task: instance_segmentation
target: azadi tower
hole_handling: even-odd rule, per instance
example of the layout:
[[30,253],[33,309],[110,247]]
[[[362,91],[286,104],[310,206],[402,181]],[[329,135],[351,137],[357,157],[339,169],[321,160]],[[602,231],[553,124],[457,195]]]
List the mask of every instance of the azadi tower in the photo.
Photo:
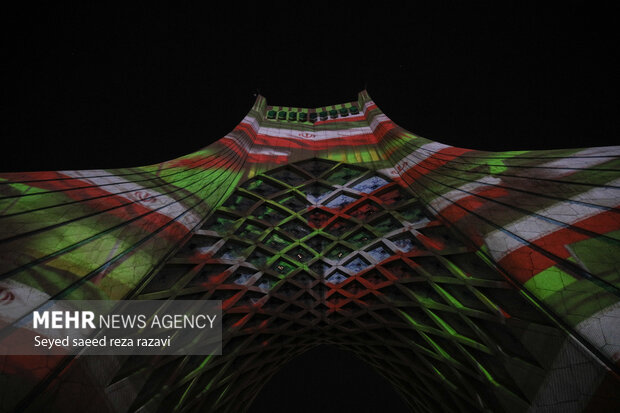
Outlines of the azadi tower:
[[5,328],[15,321],[14,314],[42,307],[51,299],[197,299],[223,301],[223,356],[1,356],[0,411],[179,412],[239,412],[247,410],[263,386],[286,362],[317,345],[327,344],[351,351],[388,380],[414,412],[619,411],[620,394],[620,147],[494,152],[454,147],[417,136],[394,124],[363,91],[354,102],[312,109],[272,106],[261,96],[235,130],[207,147],[183,157],[153,165],[121,169],[0,174],[0,318]]

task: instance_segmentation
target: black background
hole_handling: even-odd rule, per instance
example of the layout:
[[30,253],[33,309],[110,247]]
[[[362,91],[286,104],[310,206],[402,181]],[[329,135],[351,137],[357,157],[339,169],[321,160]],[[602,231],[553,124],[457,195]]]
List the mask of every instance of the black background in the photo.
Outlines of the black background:
[[544,8],[533,5],[502,2],[391,8],[379,1],[362,10],[360,3],[304,3],[281,6],[265,3],[226,10],[171,9],[149,6],[128,8],[32,6],[5,15],[9,48],[2,67],[9,70],[3,78],[7,108],[0,171],[106,168],[151,164],[183,155],[207,145],[232,130],[249,110],[258,91],[273,104],[309,107],[352,101],[365,86],[380,108],[399,125],[424,137],[457,146],[490,150],[536,149],[612,145],[619,141],[618,80],[617,14],[611,9],[587,7],[585,2],[566,2]]
[[[313,107],[351,101],[365,87],[381,109],[394,121],[414,133],[446,144],[486,150],[546,149],[619,144],[617,15],[612,9],[590,6],[584,1],[567,1],[554,5],[517,2],[464,2],[454,5],[412,6],[406,9],[389,7],[386,1],[363,6],[358,2],[289,3],[284,5],[266,2],[203,10],[161,8],[153,5],[112,7],[33,5],[5,12],[5,37],[8,47],[2,63],[5,102],[0,171],[112,168],[152,164],[192,152],[225,135],[243,118],[260,92],[272,104]],[[323,346],[290,364],[259,395],[253,411],[373,411],[380,406],[398,412],[398,405],[385,405],[396,396],[384,380],[347,354]]]

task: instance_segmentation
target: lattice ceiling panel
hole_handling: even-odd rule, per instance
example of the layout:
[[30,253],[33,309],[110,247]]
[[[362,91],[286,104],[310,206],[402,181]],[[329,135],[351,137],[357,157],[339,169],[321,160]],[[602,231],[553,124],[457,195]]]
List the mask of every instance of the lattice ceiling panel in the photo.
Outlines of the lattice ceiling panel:
[[164,398],[163,410],[175,405],[181,410],[207,406],[232,411],[245,408],[268,378],[291,358],[316,345],[330,343],[352,351],[390,380],[413,408],[460,411],[525,409],[549,366],[545,359],[562,341],[548,340],[548,347],[533,347],[520,334],[527,328],[557,335],[542,313],[522,297],[494,268],[469,249],[458,237],[430,215],[412,193],[376,172],[351,165],[315,159],[281,167],[257,176],[241,185],[206,221],[196,233],[141,291],[140,299],[222,299],[225,315],[223,357],[186,357],[183,362],[141,367],[132,374],[149,374],[166,382],[162,388],[146,385],[132,407],[136,409]]

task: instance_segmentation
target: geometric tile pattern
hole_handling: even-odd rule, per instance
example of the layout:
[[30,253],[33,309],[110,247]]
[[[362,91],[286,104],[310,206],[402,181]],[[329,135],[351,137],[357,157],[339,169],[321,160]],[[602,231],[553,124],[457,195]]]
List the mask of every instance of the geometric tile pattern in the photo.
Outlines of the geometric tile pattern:
[[[151,369],[146,360],[143,369],[128,373],[144,375],[147,370],[154,377],[166,381],[165,391],[146,384],[131,409],[150,408],[165,399],[164,411],[171,408],[217,411],[240,411],[248,405],[269,376],[294,355],[324,342],[353,351],[391,381],[414,410],[474,411],[487,409],[491,411],[525,410],[544,376],[544,363],[554,348],[530,348],[518,338],[524,328],[549,330],[560,336],[545,317],[494,269],[428,213],[409,191],[368,169],[313,158],[269,171],[243,183],[139,293],[141,299],[222,299],[225,316],[224,356],[214,358],[195,356],[169,363],[169,369]],[[116,380],[128,379],[121,373]],[[132,358],[126,364],[136,365]]]

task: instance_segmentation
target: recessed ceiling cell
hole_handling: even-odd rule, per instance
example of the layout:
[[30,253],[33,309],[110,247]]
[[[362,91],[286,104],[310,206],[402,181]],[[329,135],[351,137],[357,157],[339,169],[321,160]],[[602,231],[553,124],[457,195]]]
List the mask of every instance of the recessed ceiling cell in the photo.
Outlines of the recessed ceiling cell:
[[456,236],[449,231],[446,227],[442,226],[438,226],[434,227],[422,228],[418,231],[425,236],[430,240],[429,244],[435,249],[446,250],[461,247],[463,244],[458,240]]
[[341,194],[327,202],[326,206],[330,208],[336,209],[340,209],[356,201],[357,199],[350,196],[343,194]]
[[360,248],[366,245],[370,242],[377,238],[371,233],[365,229],[362,229],[357,231],[346,239],[349,243],[353,244],[355,247]]
[[368,254],[378,263],[384,260],[392,255],[386,247],[381,244],[374,246],[372,249],[368,250]]
[[272,270],[273,270],[279,274],[284,275],[286,275],[295,269],[295,266],[287,261],[282,259],[276,261],[276,263],[272,266]]
[[201,229],[206,230],[214,231],[221,235],[226,234],[230,232],[234,229],[237,218],[232,216],[221,213],[216,213],[204,223]]
[[348,277],[342,273],[340,272],[335,272],[326,279],[327,282],[334,284],[339,284],[346,280]]
[[[317,303],[317,299],[310,294],[306,291],[296,298],[296,302],[306,309],[312,309]],[[306,313],[306,316],[300,318],[306,320],[312,320],[316,318],[310,313]]]
[[292,242],[291,240],[279,233],[274,231],[265,239],[264,244],[276,250],[280,250],[290,245]]
[[360,220],[366,222],[374,218],[376,215],[382,208],[374,202],[370,201],[366,201],[346,211],[347,214]]
[[240,259],[244,257],[244,252],[249,246],[239,242],[228,240],[225,245],[220,248],[215,257],[218,258],[228,260],[233,260]]
[[242,185],[242,188],[252,192],[262,197],[267,197],[273,194],[282,190],[280,186],[263,178],[255,178],[248,181]]
[[257,240],[263,233],[267,229],[251,222],[246,221],[235,234],[238,236],[246,239]]
[[319,208],[315,208],[304,214],[304,218],[308,219],[308,224],[313,228],[320,228],[324,227],[327,221],[334,215]]
[[330,245],[333,241],[321,235],[315,235],[315,236],[306,241],[305,243],[315,251],[319,253],[320,253],[327,248],[326,247]]
[[275,225],[281,221],[286,217],[285,213],[268,204],[262,204],[254,210],[253,214],[256,219],[262,220],[267,222],[272,225]]
[[337,164],[331,161],[320,159],[315,158],[309,160],[300,162],[295,164],[295,165],[311,175],[317,178],[324,174]]
[[238,285],[243,285],[247,283],[254,275],[256,271],[249,269],[245,268],[240,268],[227,279]]
[[223,206],[227,207],[239,212],[243,212],[249,210],[258,200],[247,195],[243,194],[239,192],[235,192],[231,197],[227,199]]
[[346,291],[351,294],[356,295],[360,292],[367,289],[366,287],[356,280],[354,280],[349,283],[343,288]]
[[219,238],[196,234],[185,244],[181,250],[177,253],[179,257],[190,257],[195,255],[199,255],[203,254],[208,253],[219,240]]
[[324,275],[331,267],[332,266],[328,264],[321,260],[317,260],[317,261],[313,263],[310,267],[310,269],[320,276]]
[[396,230],[402,228],[402,224],[394,218],[389,214],[387,214],[369,223],[373,229],[382,234],[386,234]]
[[299,293],[301,290],[299,287],[293,284],[288,282],[284,282],[284,283],[278,286],[277,291],[274,292],[287,300]]
[[313,230],[305,223],[297,219],[293,219],[280,227],[281,229],[285,231],[296,239],[300,239],[311,233]]
[[301,246],[297,246],[297,247],[290,249],[286,254],[292,259],[301,263],[304,263],[314,258],[314,254],[313,254],[309,251]]
[[420,275],[414,270],[406,263],[399,259],[387,263],[382,266],[394,276],[398,278],[413,277]]
[[345,268],[353,273],[357,273],[362,271],[370,266],[370,263],[366,261],[366,260],[359,256],[356,256],[356,257],[344,265]]
[[336,185],[344,185],[354,179],[360,176],[364,171],[363,169],[357,168],[347,165],[340,165],[336,170],[327,177],[326,180]]
[[387,206],[394,206],[404,201],[408,198],[405,194],[402,189],[394,185],[388,188],[387,188],[376,195],[381,201],[382,205]]
[[337,244],[329,250],[325,256],[329,259],[333,261],[339,261],[343,259],[349,254],[353,251],[349,248],[341,244]]
[[421,221],[425,221],[429,222],[430,220],[427,215],[423,207],[419,204],[415,203],[415,204],[406,205],[397,210],[402,217],[411,223],[420,223]]
[[400,251],[407,253],[412,251],[415,247],[416,249],[417,244],[414,237],[410,233],[406,232],[398,235],[389,239]]
[[375,285],[382,283],[388,280],[382,273],[375,268],[359,276],[362,278],[368,281],[370,284]]
[[315,278],[306,272],[302,271],[291,277],[291,280],[296,282],[296,283],[307,287],[314,283],[316,280]]
[[273,201],[295,212],[299,212],[311,205],[309,201],[295,194],[288,194],[278,198]]
[[[272,296],[269,296],[269,298],[265,304],[263,305],[263,309],[269,311],[280,311],[287,306],[289,305],[284,302],[284,301]],[[276,320],[281,320],[282,323],[286,323],[286,320],[280,318]]]
[[351,230],[355,227],[355,224],[350,221],[343,218],[338,218],[333,222],[326,228],[327,232],[328,232],[336,237],[339,237]]
[[265,294],[261,292],[255,291],[246,291],[241,297],[235,304],[235,306],[252,306],[257,305],[264,297],[265,299]]
[[257,268],[260,268],[264,266],[269,258],[271,257],[271,255],[265,251],[258,248],[256,248],[250,255],[247,260],[247,261],[253,265]]
[[293,186],[298,186],[305,182],[308,178],[304,177],[298,172],[289,167],[283,167],[268,173],[272,177],[288,185]]
[[321,204],[322,200],[326,198],[334,189],[326,185],[317,182],[313,182],[312,184],[307,185],[300,189],[302,193],[305,194],[308,201],[313,204]]
[[277,283],[281,281],[280,279],[276,277],[269,274],[262,274],[260,278],[256,281],[254,285],[261,289],[265,291],[268,291],[272,289]]
[[386,180],[378,176],[372,176],[372,177],[364,180],[354,185],[352,188],[360,192],[369,194],[388,183]]

